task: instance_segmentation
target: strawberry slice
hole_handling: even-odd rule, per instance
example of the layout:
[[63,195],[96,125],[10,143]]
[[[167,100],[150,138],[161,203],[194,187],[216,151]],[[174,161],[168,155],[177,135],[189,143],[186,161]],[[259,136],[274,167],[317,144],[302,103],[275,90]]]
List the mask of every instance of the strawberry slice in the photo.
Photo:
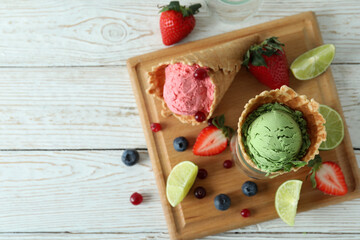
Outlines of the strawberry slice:
[[228,140],[222,132],[222,130],[214,126],[208,126],[201,131],[196,140],[195,144],[193,148],[193,152],[195,155],[202,156],[209,156],[218,154],[222,152],[226,149]]
[[341,196],[346,194],[348,190],[343,173],[339,165],[333,162],[328,161],[323,163],[319,155],[317,155],[314,160],[312,160],[307,164],[312,168],[309,174],[311,174],[311,179],[314,189],[315,187],[325,193],[331,195]]
[[327,162],[323,162],[318,171],[316,171],[315,177],[317,184],[317,188],[321,191],[327,194],[334,195],[338,195],[338,196],[346,194],[348,190],[347,187],[342,171],[338,164],[328,161]]
[[225,120],[224,115],[213,118],[213,125],[204,128],[199,134],[194,145],[193,150],[193,154],[200,156],[209,156],[216,155],[222,152],[226,149],[229,140],[234,130],[230,127],[224,126]]

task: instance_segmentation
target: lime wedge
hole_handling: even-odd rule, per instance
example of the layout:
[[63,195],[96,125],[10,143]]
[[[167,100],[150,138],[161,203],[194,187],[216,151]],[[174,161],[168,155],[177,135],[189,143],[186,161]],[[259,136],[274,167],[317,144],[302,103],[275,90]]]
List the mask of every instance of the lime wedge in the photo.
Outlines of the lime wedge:
[[198,167],[193,163],[189,161],[183,161],[178,164],[173,168],[168,177],[166,187],[166,192],[167,198],[170,204],[174,207],[180,203],[185,197],[189,191],[193,184],[196,178],[198,171]]
[[333,60],[335,53],[335,46],[332,44],[325,44],[304,53],[295,59],[291,65],[290,68],[293,74],[297,79],[302,80],[306,80],[314,78],[325,72],[330,65]]
[[327,135],[326,140],[327,141],[322,142],[319,148],[319,150],[330,150],[336,148],[342,141],[344,137],[344,124],[340,115],[338,112],[328,106],[324,105],[320,105],[319,110],[319,111],[325,119],[326,120],[325,127]]
[[277,189],[275,199],[275,207],[278,214],[281,219],[286,223],[291,226],[293,226],[295,222],[295,218],[297,210],[298,201],[300,197],[300,192],[302,184],[302,181],[298,180],[289,180],[285,182]]

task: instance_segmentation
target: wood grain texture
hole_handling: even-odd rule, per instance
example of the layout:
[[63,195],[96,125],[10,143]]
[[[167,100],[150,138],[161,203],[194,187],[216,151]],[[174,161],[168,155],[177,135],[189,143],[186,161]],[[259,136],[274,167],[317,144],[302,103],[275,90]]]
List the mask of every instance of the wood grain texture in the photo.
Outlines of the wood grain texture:
[[[131,57],[163,48],[158,24],[159,18],[157,5],[169,2],[165,0],[137,1],[136,5],[133,0],[111,1],[81,0],[73,1],[39,0],[30,2],[23,0],[19,1],[3,0],[0,9],[0,31],[1,35],[0,44],[0,66],[73,66],[124,65],[126,60]],[[192,34],[181,42],[188,42],[246,27],[305,11],[313,11],[317,14],[321,31],[325,42],[335,44],[338,52],[334,61],[338,63],[360,63],[360,21],[357,22],[360,5],[357,0],[340,1],[342,2],[313,0],[284,2],[280,0],[274,1],[265,1],[256,15],[249,21],[232,24],[221,23],[209,8],[197,16],[197,24]]]
[[[139,231],[151,232],[156,231],[165,231],[165,224],[150,164],[146,153],[141,152],[140,156],[141,160],[137,165],[130,168],[125,166],[121,161],[122,151],[96,151],[90,152],[86,151],[66,152],[1,152],[0,185],[1,190],[0,201],[2,207],[0,211],[0,232],[39,232],[43,231],[58,232],[66,231],[79,232],[113,232],[124,231],[128,232]],[[130,205],[129,196],[136,191],[144,194],[144,203],[139,206]],[[142,221],[138,217],[139,213],[144,215]]]
[[[68,234],[64,233],[52,234],[41,233],[37,234],[0,234],[0,240],[61,240],[65,239],[78,240],[80,239],[95,240],[103,239],[108,240],[127,240],[131,239],[152,240],[154,239],[159,240],[169,240],[167,233],[158,232],[154,233],[136,233],[128,234],[130,233],[108,234]],[[317,239],[353,240],[358,240],[358,236],[355,234],[347,234],[321,233],[323,234],[315,233],[308,233],[304,232],[302,233],[271,233],[273,234],[265,233],[225,233],[220,235],[205,237],[204,240],[230,240],[239,239],[260,240],[267,239],[271,240],[288,239],[300,240]]]
[[[134,97],[130,84],[129,76],[125,67],[86,67],[84,68],[0,68],[0,138],[1,144],[0,149],[66,149],[133,148],[147,148]],[[332,65],[332,71],[335,81],[352,141],[354,147],[360,148],[360,119],[359,115],[360,109],[360,82],[357,78],[360,74],[360,65]]]
[[1,149],[46,149],[111,148],[145,147],[145,143],[135,102],[131,90],[126,69],[113,67],[107,68],[66,68],[4,69],[0,69],[0,114],[0,137],[2,144]]
[[[152,235],[156,239],[168,239],[167,229],[148,154],[144,151],[140,152],[140,163],[132,167],[127,167],[120,162],[122,151],[74,151],[58,152],[54,151],[46,152],[1,152],[0,157],[0,190],[0,239],[4,238],[2,233],[17,232],[37,232],[29,235],[30,240],[34,236],[53,239],[79,238],[84,235],[62,235],[56,236],[54,234],[67,232],[77,233],[118,233],[120,238],[128,237],[134,239],[151,239]],[[356,200],[297,214],[295,227],[288,227],[279,219],[274,220],[217,235],[211,239],[227,239],[236,238],[236,233],[252,235],[260,237],[265,233],[269,233],[268,237],[281,238],[281,232],[289,233],[301,237],[303,232],[318,234],[336,233],[360,234],[360,223],[359,219],[360,199]],[[129,196],[136,191],[144,194],[144,202],[140,205],[134,206],[129,203]],[[360,164],[360,150],[355,153]],[[53,234],[43,235],[39,232],[53,232]],[[97,234],[96,237],[102,238]]]
[[[168,3],[168,0],[135,1],[131,0],[78,0],[74,1],[36,0],[30,2],[23,0],[2,0],[0,7],[0,150],[33,149],[62,149],[66,151],[8,151],[0,152],[0,218],[0,239],[27,239],[31,240],[54,239],[169,239],[165,222],[147,152],[142,150],[140,164],[128,169],[120,161],[122,151],[67,151],[71,149],[147,148],[125,64],[126,60],[130,57],[165,48],[162,44],[158,24],[157,4]],[[206,9],[197,15],[197,25],[192,34],[180,43],[196,40],[305,11],[316,11],[324,42],[336,44],[337,52],[332,70],[354,147],[360,148],[360,98],[359,65],[343,65],[347,63],[360,63],[360,22],[358,16],[360,5],[357,0],[344,1],[312,0],[300,1],[264,0],[262,7],[252,20],[231,25],[222,23]],[[332,206],[298,214],[295,228],[286,227],[279,219],[205,238],[223,240],[248,239],[359,239],[359,221],[360,201],[356,200]],[[142,205],[135,207],[128,203],[128,197],[134,191],[142,191],[146,199]],[[106,66],[121,65],[117,67],[46,68],[50,66]],[[357,159],[360,164],[360,152],[356,151]],[[45,68],[30,68],[39,66]]]

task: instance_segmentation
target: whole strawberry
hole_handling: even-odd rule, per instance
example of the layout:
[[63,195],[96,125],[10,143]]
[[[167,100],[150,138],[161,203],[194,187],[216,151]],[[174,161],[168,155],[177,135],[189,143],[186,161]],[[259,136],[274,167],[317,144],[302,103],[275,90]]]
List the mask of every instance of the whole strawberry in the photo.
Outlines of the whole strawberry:
[[160,27],[162,38],[163,43],[166,45],[171,45],[178,42],[185,37],[194,29],[196,21],[193,15],[197,13],[199,8],[201,7],[201,4],[195,4],[188,7],[180,6],[179,1],[171,1],[170,4],[162,8],[161,12],[160,21]]
[[272,89],[280,88],[283,85],[289,85],[289,70],[286,56],[284,51],[282,47],[284,44],[280,43],[277,39],[277,37],[272,37],[267,39],[263,42],[261,44],[252,46],[247,52],[244,58],[243,65],[245,65],[249,70],[259,81]]

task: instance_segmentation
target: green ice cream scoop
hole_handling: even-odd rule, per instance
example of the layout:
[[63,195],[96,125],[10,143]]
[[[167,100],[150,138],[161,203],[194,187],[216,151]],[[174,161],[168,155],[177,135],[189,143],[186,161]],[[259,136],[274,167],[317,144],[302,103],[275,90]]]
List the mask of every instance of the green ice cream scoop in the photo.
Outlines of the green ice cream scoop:
[[300,161],[301,157],[305,154],[310,144],[309,136],[306,131],[306,122],[303,118],[301,112],[293,110],[285,106],[278,103],[264,104],[248,117],[243,127],[243,141],[249,156],[256,165],[262,170],[270,173],[281,170],[288,171],[294,166],[306,165],[306,163]]

